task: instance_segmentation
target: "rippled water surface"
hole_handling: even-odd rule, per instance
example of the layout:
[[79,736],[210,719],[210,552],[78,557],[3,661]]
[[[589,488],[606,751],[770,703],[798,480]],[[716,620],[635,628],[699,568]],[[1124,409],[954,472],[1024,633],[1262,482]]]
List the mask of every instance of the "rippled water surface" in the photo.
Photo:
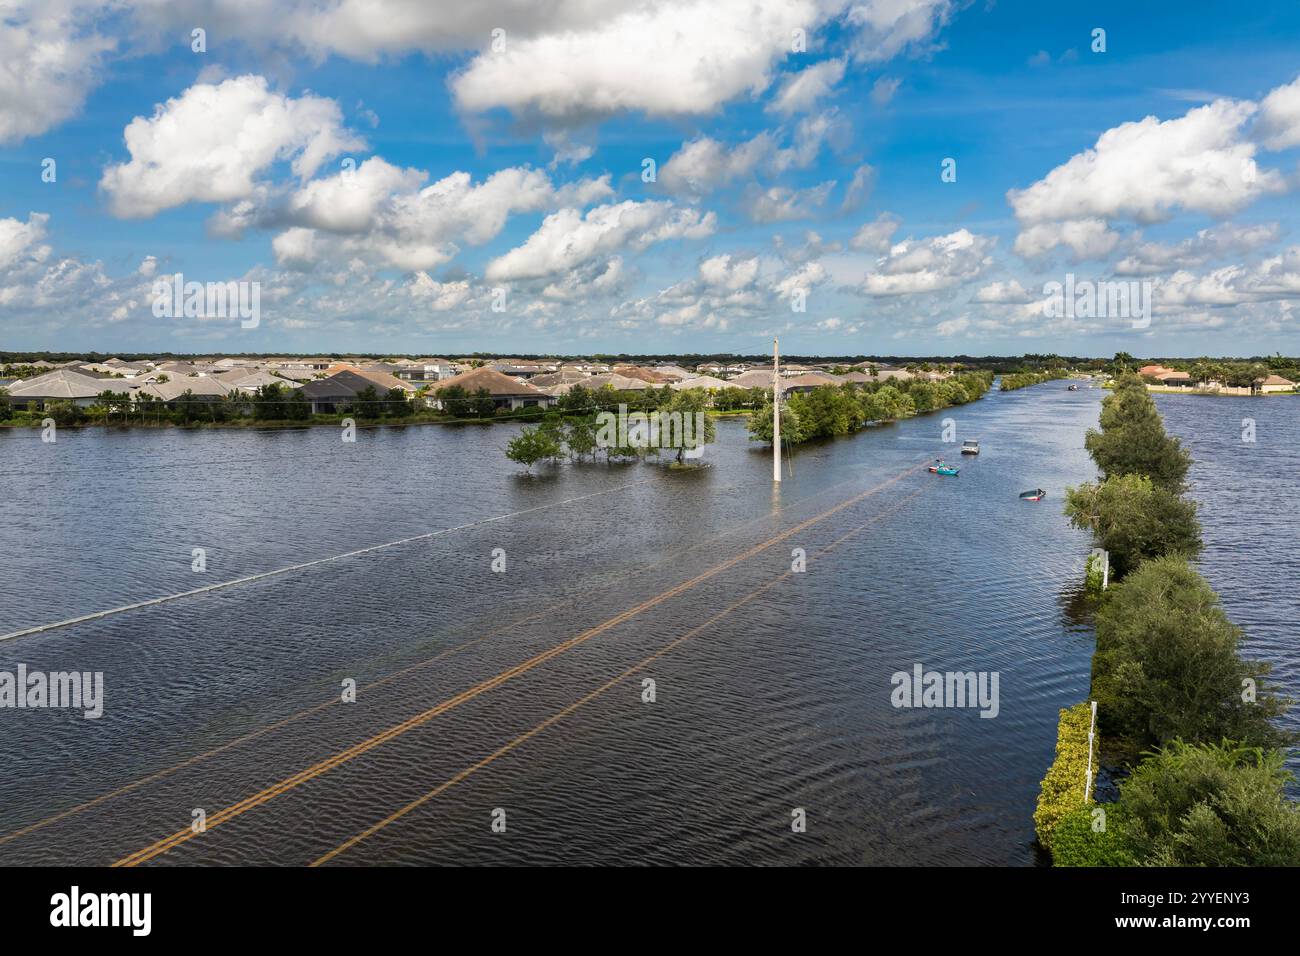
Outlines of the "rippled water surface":
[[[500,453],[513,427],[369,429],[348,445],[331,431],[61,432],[54,446],[28,431],[0,432],[1,633],[410,538],[390,547],[1,643],[0,669],[104,671],[107,710],[97,722],[59,711],[0,711],[0,863],[109,863],[150,847],[142,863],[304,864],[327,857],[332,865],[463,863],[1033,864],[1032,813],[1038,782],[1051,759],[1058,710],[1085,697],[1093,638],[1078,596],[1088,541],[1060,516],[1062,490],[1093,475],[1081,443],[1103,393],[1050,383],[798,451],[792,475],[774,492],[769,458],[748,443],[742,423],[722,421],[705,470],[681,472],[654,465],[565,465],[522,476]],[[1260,441],[1243,452],[1230,403],[1160,401],[1172,430],[1192,442],[1210,546],[1205,569],[1254,644],[1295,691],[1300,677],[1285,623],[1296,619],[1295,560],[1287,551],[1297,429],[1282,400],[1254,402]],[[890,676],[919,662],[927,669],[999,672],[1000,713],[983,720],[975,709],[894,709]],[[925,473],[925,462],[956,449],[940,441],[945,417],[984,447],[955,480]],[[1018,501],[1017,492],[1041,485],[1050,495],[1039,505]],[[187,837],[195,809],[206,813],[208,832]],[[807,572],[789,575],[794,548],[807,552]],[[793,809],[807,811],[807,833],[790,832]],[[356,703],[337,703],[346,680],[359,685]],[[207,572],[191,571],[192,549],[206,549]],[[495,809],[505,810],[506,832],[491,829]],[[654,680],[655,702],[643,702],[644,680]]]

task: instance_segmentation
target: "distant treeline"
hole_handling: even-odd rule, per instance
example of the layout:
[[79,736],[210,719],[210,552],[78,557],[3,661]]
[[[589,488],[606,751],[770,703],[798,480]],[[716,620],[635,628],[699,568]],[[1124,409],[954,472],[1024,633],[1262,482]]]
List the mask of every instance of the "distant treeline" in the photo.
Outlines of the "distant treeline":
[[[1090,698],[1098,704],[1095,751],[1089,739],[1090,709],[1085,702],[1061,712],[1056,759],[1044,779],[1035,816],[1037,834],[1057,865],[1224,866],[1300,866],[1300,806],[1285,798],[1284,748],[1296,742],[1274,722],[1290,705],[1266,679],[1270,665],[1239,656],[1242,631],[1226,617],[1216,594],[1190,563],[1202,546],[1195,504],[1182,496],[1191,457],[1178,439],[1166,434],[1154,402],[1141,381],[1131,373],[1117,379],[1115,392],[1103,401],[1099,430],[1089,430],[1084,444],[1101,472],[1101,480],[1067,490],[1065,511],[1074,526],[1091,531],[1098,545],[1108,551],[1115,584],[1099,594]],[[1117,802],[1098,804],[1083,799],[1090,753],[1094,773],[1102,757],[1125,773]]]
[[[819,387],[807,392],[795,393],[781,404],[781,438],[784,443],[793,444],[851,434],[872,423],[897,420],[921,413],[974,401],[984,395],[991,385],[993,374],[987,371],[960,374],[946,380],[933,382],[920,379],[894,380],[878,383],[852,383]],[[763,402],[749,417],[750,440],[772,443],[773,438],[773,413],[771,397],[763,392]]]
[[1067,377],[1069,373],[1064,370],[1057,369],[1042,372],[1015,373],[1003,375],[1000,382],[1000,391],[1011,391],[1042,383],[1047,381],[1061,379]]

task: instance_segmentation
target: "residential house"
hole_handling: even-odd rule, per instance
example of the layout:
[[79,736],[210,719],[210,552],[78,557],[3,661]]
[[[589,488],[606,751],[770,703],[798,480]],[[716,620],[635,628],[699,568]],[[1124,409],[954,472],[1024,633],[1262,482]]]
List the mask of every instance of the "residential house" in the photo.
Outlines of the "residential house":
[[373,389],[378,399],[383,399],[388,389],[380,386],[373,378],[354,371],[345,369],[321,379],[314,380],[301,386],[299,393],[311,403],[311,414],[332,414],[354,403],[359,395],[367,389]]
[[114,384],[116,380],[88,375],[68,368],[61,368],[24,380],[19,380],[7,387],[8,395],[7,399],[12,407],[30,410],[42,410],[49,401],[69,401],[78,406],[85,407],[95,404],[95,397],[107,390],[122,390]]
[[1266,377],[1255,380],[1255,386],[1260,394],[1280,393],[1294,391],[1296,390],[1296,383],[1276,374],[1271,374]]
[[497,409],[507,408],[512,410],[533,406],[549,407],[554,401],[554,397],[527,382],[507,376],[493,367],[483,366],[441,381],[430,387],[431,404],[438,408],[443,407],[437,396],[447,389],[459,386],[470,397],[482,390],[486,390]]
[[424,358],[399,364],[394,373],[399,379],[421,385],[439,381],[453,377],[456,373],[451,363],[443,359],[435,358]]
[[1178,387],[1188,387],[1194,384],[1189,373],[1165,367],[1161,365],[1147,365],[1139,369],[1138,374],[1144,378],[1151,378],[1156,380],[1162,385]]
[[610,366],[603,363],[593,362],[576,361],[561,363],[557,371],[563,372],[569,370],[575,370],[589,375],[594,374],[603,374],[611,371]]
[[617,391],[638,391],[647,389],[655,386],[641,378],[628,376],[613,372],[591,376],[587,381],[582,383],[588,389],[600,389],[607,385]]
[[809,392],[820,387],[841,385],[844,381],[841,377],[818,372],[808,372],[782,381],[781,388],[784,395],[799,392]]
[[679,381],[689,378],[694,377],[696,373],[689,371],[681,366],[666,364],[654,366],[652,370],[659,375],[666,377],[670,380],[675,381]]
[[663,374],[658,370],[632,365],[615,365],[611,373],[629,378],[639,379],[651,385],[658,386],[666,384],[675,379],[671,376]]
[[733,387],[733,383],[713,376],[703,375],[689,377],[673,383],[669,386],[675,390],[684,390],[698,388],[709,390],[715,390],[729,387]]
[[296,389],[300,387],[300,383],[282,378],[266,370],[255,370],[236,368],[229,371],[215,374],[212,378],[226,386],[231,392],[253,396],[261,387],[269,385],[278,385],[288,389]]
[[[189,376],[171,376],[165,381],[153,381],[141,384],[129,383],[134,394],[147,394],[160,401],[171,402],[190,392],[194,397],[213,398],[225,398],[232,390],[215,376],[209,375],[191,375]],[[114,391],[122,391],[126,390],[110,384],[110,389]]]
[[558,385],[584,384],[593,376],[576,368],[561,367],[557,372],[535,376],[528,381],[537,388],[546,388]]
[[526,362],[519,360],[507,359],[493,362],[486,367],[508,377],[528,380],[535,376],[550,373],[557,371],[557,366],[553,364]]
[[773,384],[773,372],[772,367],[765,369],[751,369],[728,380],[731,386],[742,388],[771,388]]

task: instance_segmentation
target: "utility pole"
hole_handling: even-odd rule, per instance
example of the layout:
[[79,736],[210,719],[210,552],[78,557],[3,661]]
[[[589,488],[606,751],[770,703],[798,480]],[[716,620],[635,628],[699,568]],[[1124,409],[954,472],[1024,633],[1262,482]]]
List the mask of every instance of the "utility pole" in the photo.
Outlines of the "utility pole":
[[779,376],[779,362],[778,339],[774,336],[773,418],[773,481],[778,483],[782,480],[781,471],[780,416],[779,410],[781,395]]

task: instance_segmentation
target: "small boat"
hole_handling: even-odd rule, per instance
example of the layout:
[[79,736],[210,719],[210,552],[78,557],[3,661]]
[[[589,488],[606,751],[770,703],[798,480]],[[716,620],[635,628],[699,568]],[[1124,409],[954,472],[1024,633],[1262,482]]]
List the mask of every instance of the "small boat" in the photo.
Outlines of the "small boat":
[[980,451],[980,446],[978,440],[966,440],[962,442],[961,450],[961,454],[979,455]]
[[957,476],[960,470],[958,467],[944,464],[933,467],[931,470],[940,475],[947,476]]
[[1019,498],[1026,501],[1039,501],[1046,497],[1046,493],[1042,488],[1021,492]]
[[1078,391],[1080,387],[1076,384],[1070,384],[1067,389],[1069,391]]

